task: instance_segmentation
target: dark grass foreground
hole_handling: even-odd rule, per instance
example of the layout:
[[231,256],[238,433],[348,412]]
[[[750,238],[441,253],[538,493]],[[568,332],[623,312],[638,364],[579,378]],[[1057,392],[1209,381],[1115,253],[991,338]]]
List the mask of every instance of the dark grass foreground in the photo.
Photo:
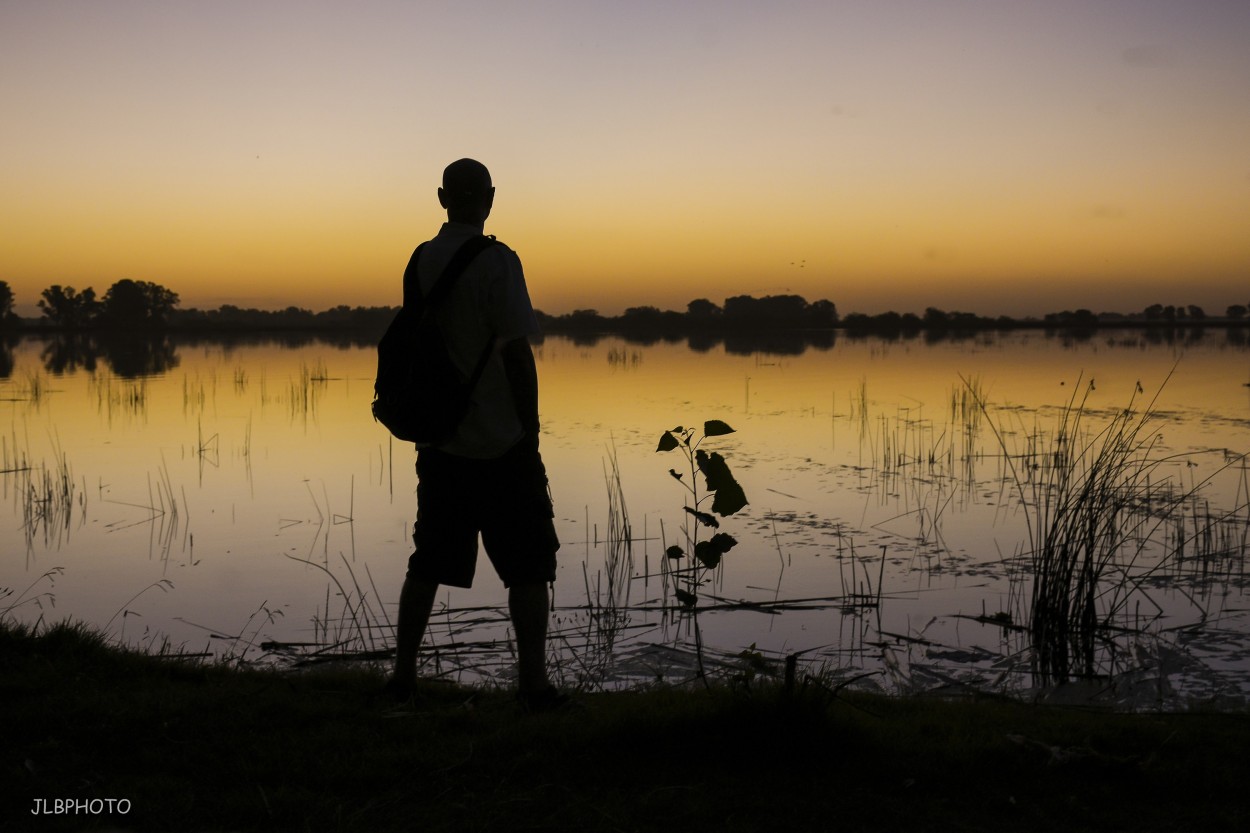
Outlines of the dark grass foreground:
[[[399,708],[375,696],[381,677],[361,671],[292,673],[241,671],[120,652],[81,628],[60,626],[36,635],[0,626],[0,706],[3,710],[0,830],[590,830],[1159,831],[1250,830],[1250,717],[1245,714],[1127,715],[1001,703],[837,696],[810,684],[788,698],[778,689],[657,690],[584,696],[575,712],[523,716],[506,693],[427,684],[416,704]],[[39,798],[52,810],[55,800],[126,799],[129,813],[31,815]]]

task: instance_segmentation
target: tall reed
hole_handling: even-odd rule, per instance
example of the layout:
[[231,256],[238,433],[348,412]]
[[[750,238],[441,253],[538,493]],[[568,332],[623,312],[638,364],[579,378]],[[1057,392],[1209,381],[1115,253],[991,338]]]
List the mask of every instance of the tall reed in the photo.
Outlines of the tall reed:
[[[1023,453],[1013,454],[1002,429],[990,417],[986,420],[1001,447],[1024,508],[1033,581],[1030,600],[1029,629],[1035,674],[1044,685],[1094,673],[1098,639],[1110,631],[1140,581],[1133,571],[1146,547],[1158,546],[1158,535],[1186,498],[1158,488],[1168,477],[1159,469],[1176,458],[1163,454],[1153,427],[1158,394],[1143,408],[1137,408],[1137,393],[1100,428],[1090,425],[1089,397],[1094,385],[1079,380],[1048,438],[1034,433]],[[968,388],[988,418],[988,407],[978,391],[969,383]]]
[[[604,544],[604,567],[591,575],[588,558],[583,564],[583,577],[587,602],[584,628],[567,629],[562,627],[562,618],[557,616],[557,626],[548,634],[552,641],[559,641],[566,645],[576,665],[578,687],[583,688],[603,688],[605,681],[612,677],[618,636],[630,626],[630,596],[634,568],[633,535],[614,443],[608,447],[608,456],[604,461],[604,476],[607,493],[607,519],[604,538],[600,541],[596,524],[594,545]],[[570,642],[569,637],[575,633],[583,646],[580,650]],[[561,657],[557,653],[552,666],[559,672]],[[587,538],[588,557],[591,541]]]

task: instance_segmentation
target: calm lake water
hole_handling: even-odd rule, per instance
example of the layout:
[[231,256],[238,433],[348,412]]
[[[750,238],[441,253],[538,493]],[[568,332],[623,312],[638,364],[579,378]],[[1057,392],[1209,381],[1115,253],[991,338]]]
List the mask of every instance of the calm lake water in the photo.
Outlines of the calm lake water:
[[[679,452],[655,452],[663,430],[719,418],[737,430],[703,444],[725,456],[751,503],[721,526],[740,541],[701,592],[700,638],[713,669],[772,668],[789,654],[831,678],[892,691],[959,687],[1026,692],[1031,688],[1027,637],[1008,625],[1028,622],[1028,529],[1017,483],[1029,453],[1047,447],[1065,405],[1084,402],[1087,437],[1125,408],[1152,407],[1150,492],[1184,506],[1142,532],[1122,570],[1135,587],[1116,618],[1126,630],[1100,650],[1100,686],[1131,706],[1178,705],[1193,699],[1241,702],[1250,692],[1246,556],[1249,489],[1243,453],[1250,449],[1250,355],[1244,332],[1215,330],[1170,341],[1131,331],[1110,331],[1079,341],[1033,331],[940,341],[839,338],[816,348],[636,343],[610,336],[588,344],[550,336],[537,348],[546,457],[562,544],[552,637],[556,671],[565,685],[608,686],[690,676],[696,637],[664,578],[664,545],[682,542],[684,519]],[[127,644],[199,652],[250,662],[388,647],[414,512],[414,452],[373,423],[369,412],[375,357],[370,347],[174,342],[154,351],[85,355],[30,337],[11,346],[11,371],[0,383],[0,612],[25,622],[72,618],[95,624]],[[511,674],[509,634],[500,584],[482,557],[476,587],[443,595],[430,634],[435,649],[424,673],[487,681]],[[989,403],[988,416],[971,404],[970,389]],[[629,543],[612,545],[627,515]],[[763,666],[738,657],[756,650]]]

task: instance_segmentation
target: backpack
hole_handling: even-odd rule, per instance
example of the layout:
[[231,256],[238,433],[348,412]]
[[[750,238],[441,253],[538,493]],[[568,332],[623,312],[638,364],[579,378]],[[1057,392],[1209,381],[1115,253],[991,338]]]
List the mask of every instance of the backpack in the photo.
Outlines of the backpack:
[[472,394],[492,352],[493,343],[487,344],[468,379],[464,379],[452,359],[434,313],[457,278],[478,255],[496,242],[493,236],[478,235],[462,244],[428,293],[423,298],[417,273],[417,265],[424,243],[415,250],[404,273],[404,296],[403,305],[378,343],[378,366],[372,410],[374,418],[399,439],[422,446],[435,445],[450,439],[468,411]]

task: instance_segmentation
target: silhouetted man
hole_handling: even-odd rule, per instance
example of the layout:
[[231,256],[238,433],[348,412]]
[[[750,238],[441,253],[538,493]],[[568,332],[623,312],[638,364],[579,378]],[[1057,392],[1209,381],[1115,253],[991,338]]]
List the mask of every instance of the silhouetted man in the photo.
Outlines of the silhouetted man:
[[[558,707],[565,698],[548,682],[545,659],[549,583],[554,581],[558,543],[545,470],[539,454],[538,387],[535,360],[527,338],[539,331],[517,254],[497,241],[475,256],[434,311],[453,360],[467,379],[488,347],[491,351],[473,393],[470,409],[449,441],[418,450],[417,520],[413,531],[416,550],[411,557],[399,604],[394,675],[389,685],[396,694],[407,697],[415,683],[417,655],[440,584],[469,588],[474,577],[479,532],[488,557],[507,588],[518,653],[518,700],[530,710]],[[428,293],[460,246],[481,235],[496,193],[487,169],[476,160],[461,159],[446,167],[438,197],[449,219],[421,251],[416,267],[422,293]]]

